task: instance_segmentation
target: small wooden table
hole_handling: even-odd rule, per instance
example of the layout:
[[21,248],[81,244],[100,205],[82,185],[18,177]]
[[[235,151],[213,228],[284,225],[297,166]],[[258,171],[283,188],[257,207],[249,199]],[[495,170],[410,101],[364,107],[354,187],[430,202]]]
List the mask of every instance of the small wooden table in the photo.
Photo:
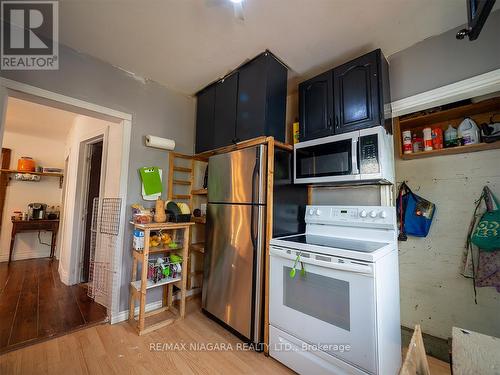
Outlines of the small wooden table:
[[44,220],[12,220],[12,228],[10,246],[9,259],[9,263],[11,262],[15,241],[16,234],[20,232],[45,231],[49,231],[52,232],[50,257],[53,259],[56,245],[56,241],[59,224],[59,219],[51,220]]

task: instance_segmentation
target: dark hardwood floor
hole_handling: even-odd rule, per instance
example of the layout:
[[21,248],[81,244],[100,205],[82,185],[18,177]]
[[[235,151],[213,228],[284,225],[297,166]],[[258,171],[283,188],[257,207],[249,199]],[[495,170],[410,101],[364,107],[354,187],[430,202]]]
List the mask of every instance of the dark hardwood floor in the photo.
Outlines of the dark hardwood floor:
[[87,296],[87,289],[82,285],[66,286],[61,282],[57,271],[58,263],[47,258],[29,260],[15,261],[8,265],[7,261],[0,263],[0,354],[15,349],[38,342],[51,337],[62,335],[87,326],[105,321],[106,317],[106,309]]

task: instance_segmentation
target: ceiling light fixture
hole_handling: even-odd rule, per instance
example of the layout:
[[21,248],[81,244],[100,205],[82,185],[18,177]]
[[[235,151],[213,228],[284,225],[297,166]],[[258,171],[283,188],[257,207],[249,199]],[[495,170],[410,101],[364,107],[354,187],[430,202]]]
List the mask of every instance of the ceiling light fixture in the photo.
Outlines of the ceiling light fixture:
[[239,4],[243,2],[245,0],[230,0],[232,3]]

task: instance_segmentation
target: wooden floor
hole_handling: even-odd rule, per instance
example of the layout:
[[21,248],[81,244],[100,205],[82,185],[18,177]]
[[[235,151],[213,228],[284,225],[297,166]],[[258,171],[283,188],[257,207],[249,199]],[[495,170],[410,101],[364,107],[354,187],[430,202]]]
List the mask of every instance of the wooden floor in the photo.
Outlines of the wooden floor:
[[[71,374],[213,374],[293,374],[293,372],[273,359],[252,351],[234,350],[240,341],[236,337],[202,314],[199,308],[199,299],[189,301],[185,319],[146,335],[139,337],[128,323],[98,325],[48,341],[12,352],[0,356],[0,374]],[[431,371],[433,375],[450,374],[448,365],[430,357]],[[227,350],[230,343],[233,350]]]
[[61,282],[57,271],[58,263],[47,258],[11,262],[9,266],[7,262],[0,263],[0,353],[2,353],[78,329],[90,324],[94,324],[105,321],[106,316],[106,309],[89,298],[84,287],[79,285],[68,287]]

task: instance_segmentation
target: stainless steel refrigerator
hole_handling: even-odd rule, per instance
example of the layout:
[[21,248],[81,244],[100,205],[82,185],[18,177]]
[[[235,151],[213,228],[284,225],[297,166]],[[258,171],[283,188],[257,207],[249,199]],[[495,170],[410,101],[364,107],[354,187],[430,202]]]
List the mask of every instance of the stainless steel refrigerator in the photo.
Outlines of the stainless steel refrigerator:
[[257,146],[210,157],[208,168],[208,197],[203,289],[202,294],[202,309],[229,327],[238,334],[255,343],[261,342],[262,328],[263,260],[265,237],[266,195],[266,145]]

